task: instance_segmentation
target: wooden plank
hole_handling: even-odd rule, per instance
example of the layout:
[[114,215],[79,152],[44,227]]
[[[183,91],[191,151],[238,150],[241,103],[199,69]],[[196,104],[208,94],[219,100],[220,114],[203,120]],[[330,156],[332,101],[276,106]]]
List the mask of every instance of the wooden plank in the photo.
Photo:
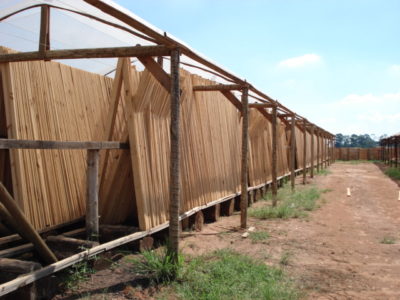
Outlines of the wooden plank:
[[170,49],[164,46],[160,46],[144,46],[122,47],[100,48],[70,49],[54,50],[50,50],[42,52],[37,51],[31,52],[0,54],[0,63],[9,62],[18,62],[27,61],[44,60],[67,59],[97,58],[124,57],[156,56],[165,55],[169,55]]
[[138,57],[138,59],[145,67],[158,81],[166,90],[166,91],[170,92],[171,90],[171,79],[170,75],[165,72],[161,65],[154,60],[151,56],[144,56],[142,57]]
[[129,149],[129,145],[125,143],[109,141],[87,141],[83,142],[75,141],[59,141],[37,140],[28,140],[6,139],[0,139],[0,149],[67,149],[74,150],[84,149],[89,150],[112,149]]
[[243,86],[238,84],[218,84],[216,85],[197,86],[193,86],[193,91],[226,91],[239,90],[243,89]]
[[[104,140],[109,141],[111,140],[114,132],[114,128],[118,110],[121,95],[122,81],[122,69],[123,59],[119,58],[118,61],[112,89],[110,99],[111,99],[110,108],[110,112],[106,121],[106,126]],[[100,164],[100,187],[104,182],[110,153],[109,149],[106,149],[101,163]]]
[[241,164],[241,204],[240,202],[241,210],[241,228],[247,228],[247,219],[248,197],[248,158],[249,138],[249,134],[248,130],[249,124],[249,119],[248,96],[248,88],[244,88],[242,91],[242,141]]
[[98,182],[99,160],[99,150],[87,150],[87,191],[86,214],[86,218],[87,240],[98,241],[99,237],[99,212],[98,208],[99,200],[99,187]]
[[55,256],[45,243],[37,232],[32,226],[21,211],[16,204],[14,200],[5,188],[3,184],[0,181],[0,200],[4,205],[9,212],[15,219],[18,224],[19,229],[23,232],[23,235],[27,237],[35,246],[38,252],[46,262],[51,263],[58,261]]

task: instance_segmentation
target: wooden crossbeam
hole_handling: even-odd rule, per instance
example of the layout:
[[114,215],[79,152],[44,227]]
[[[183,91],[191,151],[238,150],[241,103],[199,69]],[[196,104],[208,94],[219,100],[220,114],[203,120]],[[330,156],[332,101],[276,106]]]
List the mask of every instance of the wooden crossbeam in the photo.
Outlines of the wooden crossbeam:
[[235,95],[230,91],[228,90],[224,90],[226,91],[221,90],[220,92],[240,111],[242,111],[242,105],[241,101],[237,99]]
[[8,62],[29,61],[41,60],[64,59],[98,58],[121,57],[130,57],[153,56],[161,56],[170,54],[170,49],[165,46],[160,46],[144,46],[122,47],[100,48],[72,49],[55,50],[27,52],[20,53],[2,54],[0,56],[0,63]]
[[262,103],[251,103],[250,105],[249,103],[249,108],[271,108],[275,106],[274,104]]
[[224,91],[239,90],[243,89],[243,86],[238,84],[228,84],[230,85],[224,84],[219,84],[215,85],[199,86],[193,86],[193,91]]
[[165,72],[161,65],[154,60],[151,56],[148,56],[144,57],[138,57],[138,59],[145,67],[156,79],[166,90],[169,93],[171,90],[171,79],[170,75]]
[[89,150],[112,149],[129,149],[129,145],[127,143],[123,143],[112,141],[102,141],[98,142],[94,141],[87,141],[83,142],[75,141],[56,141],[34,140],[27,140],[5,139],[0,139],[0,149],[72,149],[85,149]]

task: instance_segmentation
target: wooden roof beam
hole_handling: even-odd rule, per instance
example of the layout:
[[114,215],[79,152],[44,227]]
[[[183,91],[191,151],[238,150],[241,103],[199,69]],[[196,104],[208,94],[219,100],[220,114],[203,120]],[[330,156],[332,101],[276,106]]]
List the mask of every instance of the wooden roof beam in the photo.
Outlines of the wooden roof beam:
[[242,111],[242,104],[240,100],[238,99],[237,98],[231,91],[227,90],[220,90],[220,92],[236,107],[241,113]]
[[219,84],[215,85],[197,86],[193,86],[193,91],[226,91],[237,90],[241,90],[245,87],[243,85],[235,84]]
[[0,54],[0,63],[10,62],[29,61],[42,60],[65,59],[99,58],[122,57],[160,56],[170,55],[171,49],[165,46],[161,46],[144,46],[122,47],[100,48],[72,49],[55,50],[27,52],[22,53]]

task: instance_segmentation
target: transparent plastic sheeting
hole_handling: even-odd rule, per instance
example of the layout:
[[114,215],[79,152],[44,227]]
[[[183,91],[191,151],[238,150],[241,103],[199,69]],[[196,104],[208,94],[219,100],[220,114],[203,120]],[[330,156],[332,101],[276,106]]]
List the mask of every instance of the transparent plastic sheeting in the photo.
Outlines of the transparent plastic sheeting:
[[[155,43],[118,28],[111,26],[81,15],[61,9],[51,8],[50,17],[50,46],[52,50],[63,49],[119,47],[138,45],[155,45]],[[16,14],[0,22],[0,45],[22,52],[38,50],[40,26],[40,6]],[[82,0],[0,0],[0,18],[15,12],[34,5],[46,4],[90,15],[123,27],[135,32],[142,34],[128,25],[109,15]],[[98,59],[92,59],[62,60],[61,62],[77,68],[96,73],[112,75],[116,65],[116,58]],[[151,25],[129,11],[109,0],[101,1],[121,11],[150,28],[162,36],[165,32]],[[182,64],[183,68],[187,69],[191,72],[220,83],[230,83],[221,77],[198,68]],[[211,69],[183,55],[180,61],[211,71]],[[169,66],[169,60],[164,59],[164,67],[168,72]],[[168,34],[170,38],[189,48],[187,45]],[[136,59],[132,59],[138,68],[142,68]]]

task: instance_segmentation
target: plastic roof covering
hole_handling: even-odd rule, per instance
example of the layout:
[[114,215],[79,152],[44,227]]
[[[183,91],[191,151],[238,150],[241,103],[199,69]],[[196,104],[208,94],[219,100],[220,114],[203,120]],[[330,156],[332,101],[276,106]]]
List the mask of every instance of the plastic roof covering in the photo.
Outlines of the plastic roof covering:
[[[50,19],[50,46],[52,50],[61,49],[92,48],[133,46],[138,44],[143,45],[155,45],[156,43],[134,35],[128,32],[75,13],[61,9],[71,10],[90,15],[123,27],[135,32],[142,34],[123,22],[105,13],[82,0],[0,0],[0,18],[31,6],[45,4],[63,9],[51,8]],[[0,22],[0,44],[18,51],[36,51],[38,47],[40,27],[40,6],[16,14]],[[113,74],[112,70],[116,67],[116,59],[112,58],[102,59],[80,59],[62,60],[63,63],[92,72],[102,74]],[[101,1],[121,11],[162,35],[167,33],[153,26],[131,12],[109,0]],[[216,81],[220,83],[230,83],[221,76],[182,64],[183,68],[187,69],[191,72]],[[211,71],[211,69],[182,54],[180,62],[190,64]],[[171,35],[166,35],[183,45],[190,47]],[[169,63],[167,58],[164,62],[164,68],[168,71]],[[143,67],[134,59],[133,61],[139,68]]]

